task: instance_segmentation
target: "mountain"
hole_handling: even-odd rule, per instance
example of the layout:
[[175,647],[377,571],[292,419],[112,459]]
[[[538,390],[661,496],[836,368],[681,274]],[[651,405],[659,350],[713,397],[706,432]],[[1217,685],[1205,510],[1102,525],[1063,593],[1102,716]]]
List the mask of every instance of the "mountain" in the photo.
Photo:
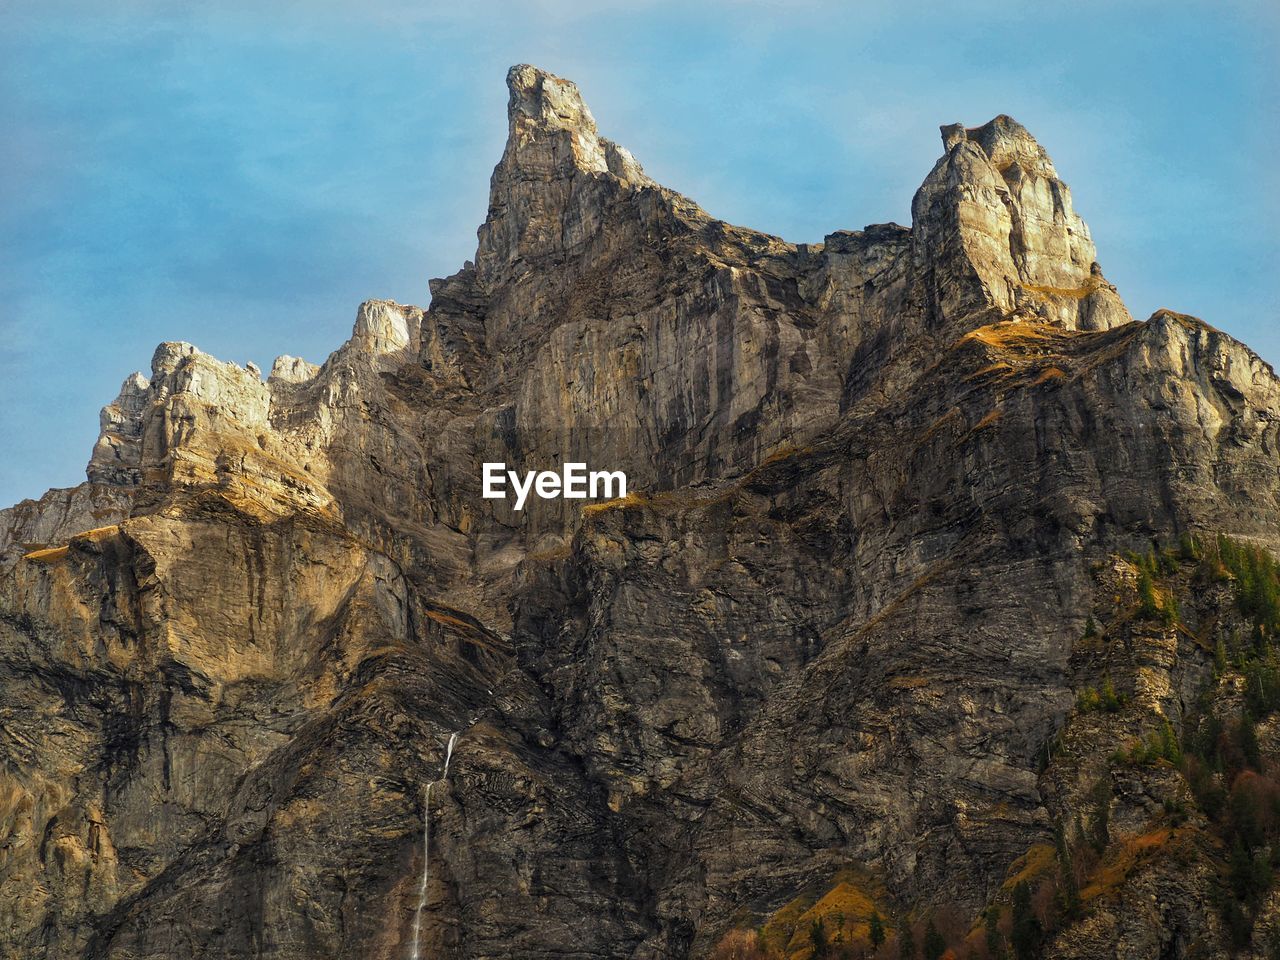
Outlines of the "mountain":
[[[575,85],[527,65],[510,70],[509,140],[494,173],[475,260],[432,286],[428,309],[375,300],[360,305],[352,337],[320,366],[281,356],[267,375],[167,342],[104,410],[86,481],[0,513],[0,954],[16,958],[798,958],[921,955],[1112,958],[1266,957],[1280,940],[1280,897],[1270,880],[1280,856],[1280,673],[1272,642],[1280,626],[1280,380],[1250,349],[1199,320],[1166,310],[1135,323],[1097,263],[1091,237],[1045,150],[1012,118],[942,127],[943,153],[913,199],[911,227],[882,223],[801,246],[719,221],[649,178],[629,152],[601,136]],[[627,475],[625,497],[515,501],[483,497],[484,463],[551,471],[570,461]]]

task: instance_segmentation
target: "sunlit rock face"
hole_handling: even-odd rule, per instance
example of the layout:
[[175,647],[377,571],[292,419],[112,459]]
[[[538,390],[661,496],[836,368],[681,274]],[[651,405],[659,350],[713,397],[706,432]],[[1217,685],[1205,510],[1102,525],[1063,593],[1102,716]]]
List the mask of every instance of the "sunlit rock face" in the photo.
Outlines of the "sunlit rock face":
[[1104,280],[1087,225],[1074,211],[1068,186],[1060,180],[1047,153],[1018,122],[1003,115],[978,128],[967,129],[958,123],[941,128],[946,151],[913,200],[913,215],[917,257],[938,320],[991,303],[1006,313],[1018,307],[1071,330],[1103,330],[1132,321],[1114,287]]
[[[1235,628],[1229,597],[1207,590],[1183,606],[1184,630],[1134,626],[1086,657],[1078,639],[1135,588],[1122,554],[1196,532],[1280,547],[1280,383],[1256,354],[1197,320],[1167,311],[1135,324],[1097,265],[1093,243],[1046,151],[1013,119],[943,127],[943,154],[915,196],[912,225],[878,224],[799,246],[720,221],[648,178],[628,151],[603,138],[575,85],[527,65],[510,70],[509,132],[474,261],[432,286],[428,309],[372,299],[359,307],[351,338],[320,365],[285,355],[263,372],[167,342],[104,410],[85,485],[0,511],[0,954],[13,958],[408,957],[423,868],[423,786],[440,778],[448,735],[459,733],[448,780],[432,787],[431,869],[421,928],[423,957],[705,957],[735,928],[775,930],[787,907],[856,875],[884,917],[974,916],[1011,898],[1008,882],[1070,822],[1095,831],[1104,776],[1115,845],[1159,829],[1169,785],[1107,772],[1122,737],[1184,718],[1212,676],[1212,631]],[[1049,945],[1055,956],[1175,957],[1224,956],[1229,941],[1212,900],[1221,871],[1209,824],[1194,814],[1177,862],[1146,859]],[[575,461],[628,474],[631,494],[623,502],[533,501],[523,510],[480,496],[482,462],[535,470]],[[1123,713],[1079,720],[1076,694],[1104,670],[1133,695]]]

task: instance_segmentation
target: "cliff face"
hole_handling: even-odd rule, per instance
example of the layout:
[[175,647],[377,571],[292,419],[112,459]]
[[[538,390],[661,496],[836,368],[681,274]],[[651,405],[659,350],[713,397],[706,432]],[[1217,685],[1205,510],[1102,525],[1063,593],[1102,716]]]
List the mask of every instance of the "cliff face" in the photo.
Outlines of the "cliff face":
[[[1195,319],[1165,311],[1136,324],[1097,265],[1090,235],[1043,148],[1011,118],[943,129],[944,153],[914,198],[912,226],[876,225],[805,247],[723,223],[648,178],[628,151],[601,137],[574,84],[524,65],[508,74],[510,138],[495,172],[475,262],[432,286],[427,310],[376,300],[360,306],[352,338],[319,367],[282,356],[267,376],[168,342],[105,410],[85,484],[0,512],[0,952],[17,958],[410,957],[417,920],[423,957],[703,957],[738,930],[777,956],[815,956],[814,919],[846,944],[866,935],[871,905],[897,930],[931,918],[959,945],[974,918],[1013,909],[1019,880],[1039,883],[1070,859],[1083,889],[1071,909],[1039,906],[1047,956],[1224,957],[1240,940],[1224,910],[1223,829],[1178,765],[1133,765],[1115,753],[1166,724],[1190,735],[1246,683],[1213,649],[1249,629],[1225,579],[1203,589],[1192,558],[1217,537],[1280,548],[1280,380],[1249,349]],[[479,494],[482,461],[540,470],[575,460],[627,474],[634,494],[620,502],[536,501],[522,511]],[[1125,551],[1191,544],[1156,580],[1162,619],[1147,608],[1151,573]],[[422,911],[424,787],[441,776],[448,735],[459,734],[448,779],[432,786],[430,866]],[[1103,676],[1120,693],[1105,712],[1082,707]],[[1269,903],[1245,908],[1258,944],[1271,928]],[[1140,859],[1125,846],[1166,830]]]

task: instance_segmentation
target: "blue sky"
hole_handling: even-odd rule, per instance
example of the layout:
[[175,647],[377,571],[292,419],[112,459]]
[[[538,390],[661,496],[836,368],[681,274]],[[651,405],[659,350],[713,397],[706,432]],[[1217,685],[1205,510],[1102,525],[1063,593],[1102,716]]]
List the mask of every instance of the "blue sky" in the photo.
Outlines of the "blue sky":
[[941,151],[937,125],[1012,113],[1045,144],[1093,231],[1102,265],[1138,317],[1164,306],[1200,315],[1280,363],[1276,276],[1280,274],[1277,102],[1280,7],[1271,0],[1200,2],[793,2],[413,3],[387,0],[190,4],[118,1],[113,4],[7,0],[0,16],[0,322],[0,505],[80,481],[97,429],[97,411],[162,340],[187,340],[224,359],[268,365],[281,352],[319,361],[348,335],[359,301],[373,296],[426,304],[428,278],[447,275],[473,254],[490,172],[505,139],[505,71],[512,62],[532,62],[578,82],[604,134],[628,146],[656,179],[691,196],[715,216],[798,241],[816,241],[831,230],[908,218],[911,195]]

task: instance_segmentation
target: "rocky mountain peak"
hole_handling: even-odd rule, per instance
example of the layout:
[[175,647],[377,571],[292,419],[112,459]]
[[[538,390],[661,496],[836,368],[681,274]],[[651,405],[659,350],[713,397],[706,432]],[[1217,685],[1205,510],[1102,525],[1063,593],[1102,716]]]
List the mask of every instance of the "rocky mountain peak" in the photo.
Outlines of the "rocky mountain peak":
[[394,368],[418,353],[422,310],[416,307],[402,305],[390,300],[370,300],[360,305],[351,343],[363,346],[382,368]]
[[[597,132],[595,120],[574,83],[529,65],[516,65],[507,74],[509,134],[504,163],[516,170],[527,172],[567,172],[573,170],[604,173],[608,168]],[[537,147],[557,141],[566,148],[549,152]],[[544,168],[548,160],[552,161],[551,170]]]
[[944,145],[949,152],[960,143],[971,143],[977,145],[998,170],[1005,171],[1013,164],[1017,164],[1023,172],[1031,172],[1037,176],[1055,178],[1057,174],[1046,151],[1023,125],[1008,115],[1002,114],[980,126],[969,129],[958,123],[941,127]]
[[588,229],[599,220],[600,209],[613,187],[654,186],[629,151],[598,134],[595,120],[575,84],[531,65],[516,65],[507,74],[509,131],[504,153],[491,178],[489,213],[480,231],[476,264],[482,277],[492,283],[511,262],[548,254],[558,255],[581,240],[579,225]]
[[[548,158],[557,169],[563,164],[566,172],[606,173],[637,184],[651,183],[628,150],[599,135],[595,121],[576,84],[533,66],[524,64],[513,66],[507,74],[509,137],[503,163],[527,173],[545,170]],[[545,145],[549,140],[562,148],[548,152],[534,145]]]
[[912,202],[917,261],[927,270],[935,270],[938,280],[931,308],[936,323],[949,323],[992,305],[1005,313],[1019,312],[1071,329],[1104,330],[1132,320],[1115,290],[1103,277],[1089,229],[1074,209],[1069,188],[1060,178],[1047,152],[1025,127],[1005,114],[972,129],[958,123],[940,127],[945,151]]

